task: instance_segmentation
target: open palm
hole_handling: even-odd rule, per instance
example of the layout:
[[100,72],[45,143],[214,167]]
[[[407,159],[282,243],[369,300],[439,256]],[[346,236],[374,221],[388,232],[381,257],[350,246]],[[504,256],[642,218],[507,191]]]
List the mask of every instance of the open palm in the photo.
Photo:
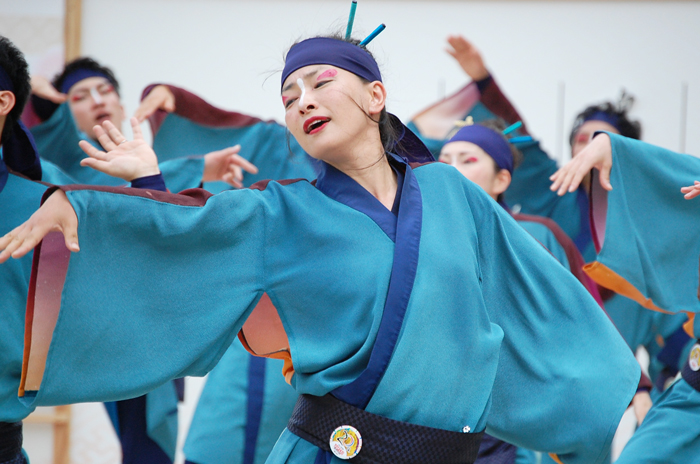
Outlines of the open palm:
[[155,175],[160,173],[156,154],[144,139],[137,118],[131,118],[131,123],[134,135],[134,141],[128,141],[118,129],[110,122],[106,121],[100,126],[95,126],[94,130],[99,142],[105,151],[101,151],[86,141],[81,141],[80,146],[89,157],[82,160],[80,165],[90,167],[109,175],[123,179],[129,182],[137,178]]

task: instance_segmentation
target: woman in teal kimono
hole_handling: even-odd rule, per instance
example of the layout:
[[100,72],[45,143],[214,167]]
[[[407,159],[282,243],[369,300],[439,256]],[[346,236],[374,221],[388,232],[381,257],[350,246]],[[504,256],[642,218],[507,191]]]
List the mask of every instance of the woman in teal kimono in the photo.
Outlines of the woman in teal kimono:
[[[511,183],[502,200],[515,212],[553,219],[569,235],[587,262],[595,261],[595,252],[590,229],[588,214],[587,183],[583,182],[580,188],[561,197],[549,190],[549,178],[558,168],[557,164],[541,147],[539,142],[530,138],[528,128],[523,124],[514,134],[514,144],[523,155],[522,163],[514,170]],[[481,55],[475,46],[460,36],[452,36],[448,38],[450,53],[474,81],[453,95],[421,112],[413,118],[414,126],[428,143],[439,150],[454,120],[472,116],[475,122],[500,116],[508,125],[524,121],[485,65]],[[663,390],[664,380],[678,372],[678,365],[683,359],[682,353],[690,348],[682,330],[683,317],[645,311],[631,300],[603,288],[601,292],[606,310],[627,343],[634,350],[643,345],[651,357],[649,372],[658,387],[652,394],[657,394]],[[627,109],[632,101],[624,97],[619,105],[606,104],[590,106],[577,117],[570,139],[573,157],[585,147],[595,130],[608,130],[638,139],[641,134],[640,124],[627,118]],[[638,423],[644,416],[642,408],[638,408]]]
[[[250,188],[213,195],[193,189],[180,195],[106,187],[64,187],[54,190],[34,217],[0,240],[0,262],[24,255],[44,238],[35,254],[34,296],[27,306],[33,322],[28,328],[27,369],[20,395],[31,404],[105,400],[141,394],[175,377],[205,374],[212,369],[240,330],[245,345],[257,353],[285,359],[284,375],[301,396],[294,413],[267,461],[271,463],[332,462],[357,454],[357,462],[474,462],[482,431],[520,446],[552,452],[567,464],[604,462],[619,420],[636,391],[640,370],[630,351],[596,303],[578,281],[479,188],[444,163],[432,163],[428,150],[385,107],[387,94],[376,62],[359,42],[319,37],[297,43],[287,54],[281,85],[286,125],[307,154],[321,161],[322,171],[316,181],[262,182]],[[153,152],[140,137],[130,142],[110,127],[110,140],[104,140],[105,154],[84,143],[83,148],[99,162],[124,154],[153,159]],[[265,292],[275,307],[256,305]],[[124,307],[132,309],[129,319],[122,316]]]
[[[648,309],[689,315],[686,331],[695,338],[700,336],[696,315],[700,310],[698,296],[700,241],[697,225],[700,212],[697,203],[685,201],[678,192],[680,188],[688,199],[700,192],[694,180],[700,178],[700,160],[692,156],[680,154],[614,134],[600,133],[583,152],[553,176],[552,190],[559,194],[576,189],[583,178],[592,171],[598,178],[591,183],[591,213],[595,242],[598,253],[597,261],[586,266],[586,272],[601,285],[632,298]],[[617,463],[694,463],[700,454],[700,346],[696,341],[682,368],[682,377],[663,393],[623,451]]]
[[[502,198],[510,183],[513,170],[517,168],[521,155],[504,134],[510,132],[500,120],[488,120],[480,124],[465,126],[458,130],[442,148],[439,160],[454,167],[467,178],[479,185],[490,196],[505,208]],[[572,272],[603,307],[596,285],[583,271],[583,259],[573,243],[554,222],[546,218],[518,214],[513,217],[536,239],[549,250],[558,261]],[[533,452],[515,447],[487,435],[482,442],[478,463],[497,462],[501,464],[513,463],[538,462],[537,456]],[[643,374],[638,390],[648,392],[651,386],[649,379]]]

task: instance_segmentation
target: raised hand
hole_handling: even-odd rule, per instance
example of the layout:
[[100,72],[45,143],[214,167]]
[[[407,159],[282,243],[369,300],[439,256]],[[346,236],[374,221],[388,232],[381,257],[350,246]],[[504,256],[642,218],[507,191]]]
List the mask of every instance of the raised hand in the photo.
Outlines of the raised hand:
[[158,85],[152,89],[146,97],[142,101],[140,105],[134,113],[134,117],[138,119],[139,123],[143,122],[158,110],[163,110],[169,113],[175,111],[175,97],[168,87],[163,85]]
[[49,80],[42,76],[35,75],[31,77],[30,83],[31,87],[31,92],[39,97],[53,102],[59,104],[65,102],[67,98],[66,94],[61,93],[51,84]]
[[489,72],[485,66],[480,52],[468,41],[461,35],[455,36],[448,36],[447,40],[450,46],[445,50],[454,58],[455,58],[462,68],[474,81],[478,81],[484,79],[489,76]]
[[22,257],[37,246],[49,232],[56,231],[63,233],[66,247],[73,252],[78,252],[79,248],[77,231],[78,221],[75,211],[63,191],[57,189],[44,203],[27,221],[10,232],[0,239],[0,264],[12,257],[17,259]]
[[258,174],[258,168],[245,159],[238,155],[240,149],[240,145],[236,145],[222,150],[212,152],[204,156],[205,164],[202,182],[223,181],[237,188],[242,188],[243,171],[253,174]]
[[600,171],[599,177],[601,186],[606,190],[612,190],[612,186],[610,183],[610,173],[612,166],[612,151],[610,138],[606,133],[601,133],[594,138],[583,150],[570,161],[551,176],[550,179],[553,183],[550,189],[561,196],[568,192],[574,192],[579,186],[584,177],[594,168]]
[[94,131],[98,140],[106,152],[101,151],[86,141],[80,141],[79,145],[89,157],[82,160],[80,164],[94,169],[129,182],[137,178],[159,174],[158,160],[155,153],[149,145],[145,142],[137,118],[131,118],[131,123],[134,135],[134,141],[128,141],[122,134],[110,121],[106,121],[100,126],[95,126]]
[[695,181],[693,185],[686,187],[681,188],[681,191],[684,195],[685,193],[684,198],[688,200],[692,199],[700,195],[700,181]]

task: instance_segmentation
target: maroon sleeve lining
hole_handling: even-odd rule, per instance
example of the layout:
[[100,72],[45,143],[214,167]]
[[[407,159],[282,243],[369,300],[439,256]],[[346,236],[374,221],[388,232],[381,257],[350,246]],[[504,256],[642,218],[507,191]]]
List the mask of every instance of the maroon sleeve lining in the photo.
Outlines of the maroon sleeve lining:
[[45,199],[56,190],[60,189],[66,192],[84,190],[88,190],[105,192],[123,195],[147,198],[166,203],[183,206],[204,206],[209,198],[213,196],[211,193],[203,189],[188,189],[178,193],[172,193],[153,190],[124,187],[93,186],[91,185],[64,185],[62,186],[53,186],[46,191],[44,198]]
[[524,122],[522,118],[512,104],[501,90],[493,76],[486,85],[481,93],[481,103],[485,106],[493,113],[504,120],[509,124],[513,124],[519,121],[523,122],[521,130],[524,134],[529,134]]
[[603,301],[600,296],[597,285],[592,280],[583,270],[585,263],[580,253],[574,243],[562,229],[551,219],[539,216],[520,214],[514,214],[513,218],[519,221],[525,221],[539,223],[547,227],[554,235],[557,241],[563,248],[569,262],[570,271],[584,286],[603,308]]
[[[224,110],[214,106],[193,93],[181,88],[167,84],[151,84],[145,88],[142,94],[142,101],[157,85],[166,85],[175,97],[175,109],[174,113],[191,120],[196,123],[207,126],[216,127],[244,127],[263,122],[267,122],[259,118],[236,112]],[[153,134],[157,133],[168,113],[163,110],[158,110],[149,119]]]
[[[254,190],[264,191],[272,180],[262,180],[255,183],[247,188]],[[273,181],[279,184],[285,186],[304,181],[308,182],[308,180],[301,178],[297,178],[295,179],[288,179]]]

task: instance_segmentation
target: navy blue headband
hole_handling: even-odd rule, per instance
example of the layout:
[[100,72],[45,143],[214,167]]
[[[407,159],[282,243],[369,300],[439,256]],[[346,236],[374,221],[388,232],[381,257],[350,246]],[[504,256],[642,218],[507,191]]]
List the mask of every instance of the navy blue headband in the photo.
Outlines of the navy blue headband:
[[491,129],[481,125],[469,125],[461,128],[447,143],[457,142],[461,141],[475,144],[485,151],[495,162],[500,169],[505,169],[512,173],[514,168],[513,163],[513,155],[509,144],[506,140],[503,135]]
[[[33,137],[29,131],[20,120],[16,120],[11,130],[13,134],[2,143],[2,149],[3,159],[5,163],[10,169],[26,176],[33,180],[41,180],[42,174],[40,160]],[[10,91],[14,93],[14,87],[10,78],[4,69],[0,65],[0,91]]]
[[101,72],[94,70],[83,68],[79,68],[65,76],[61,85],[60,92],[65,94],[78,82],[91,77],[102,77],[114,84],[110,78],[105,74]]
[[281,88],[291,73],[305,66],[325,64],[335,66],[350,72],[370,82],[382,81],[380,70],[375,60],[362,48],[357,45],[341,40],[329,38],[311,38],[298,43],[291,48],[287,55],[281,81]]
[[584,119],[583,122],[591,121],[593,120],[597,121],[601,121],[609,124],[617,129],[618,132],[621,132],[619,125],[619,116],[602,111],[597,111],[592,114]]

